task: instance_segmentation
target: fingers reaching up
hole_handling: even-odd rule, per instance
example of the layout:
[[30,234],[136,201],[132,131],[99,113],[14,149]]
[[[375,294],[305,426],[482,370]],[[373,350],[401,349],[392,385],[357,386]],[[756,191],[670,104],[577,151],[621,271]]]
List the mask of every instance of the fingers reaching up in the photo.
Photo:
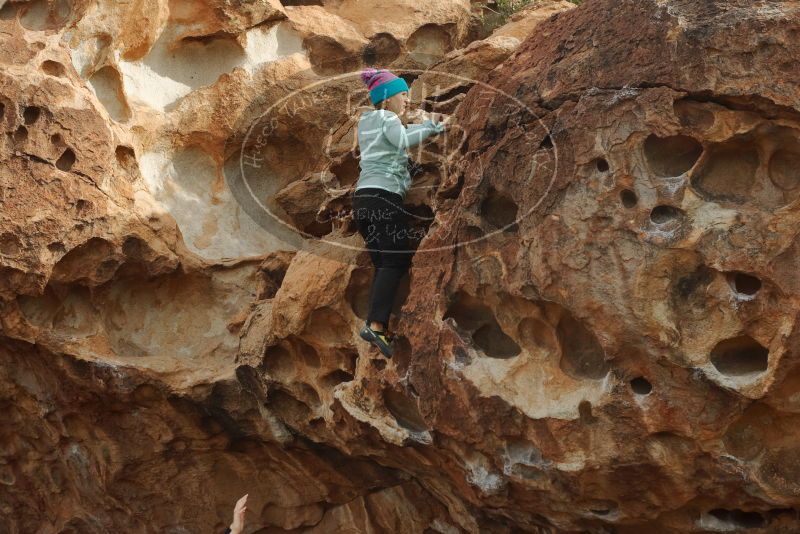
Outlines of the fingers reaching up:
[[246,494],[238,500],[235,505],[233,515],[233,520],[230,526],[231,534],[241,534],[243,531],[245,522],[246,504],[249,494]]

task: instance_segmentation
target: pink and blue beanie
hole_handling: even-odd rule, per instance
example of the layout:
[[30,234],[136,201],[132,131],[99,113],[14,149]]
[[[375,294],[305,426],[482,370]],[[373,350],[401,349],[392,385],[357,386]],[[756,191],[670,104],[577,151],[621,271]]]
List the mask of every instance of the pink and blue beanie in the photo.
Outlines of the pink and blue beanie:
[[375,105],[384,100],[398,93],[409,90],[408,86],[405,80],[384,69],[367,68],[361,72],[361,78],[369,90],[370,98],[371,102]]

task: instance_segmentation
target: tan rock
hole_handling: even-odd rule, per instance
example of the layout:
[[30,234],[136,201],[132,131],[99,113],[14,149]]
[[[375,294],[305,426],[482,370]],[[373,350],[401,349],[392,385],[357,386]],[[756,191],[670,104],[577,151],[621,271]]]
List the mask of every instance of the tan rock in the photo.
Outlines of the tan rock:
[[361,52],[368,41],[351,22],[328,11],[321,6],[297,6],[287,8],[287,14],[291,25],[303,38],[303,45],[308,51],[310,61],[316,72],[323,75],[341,73],[357,69],[361,62]]
[[492,37],[512,37],[517,39],[521,42],[530,36],[543,21],[556,14],[577,7],[573,3],[566,0],[534,0],[518,11],[513,14],[506,23],[493,31]]
[[381,66],[385,66],[399,57],[396,66],[409,68],[424,69],[449,52],[466,44],[470,21],[470,2],[466,0],[435,0],[431,2],[420,3],[413,0],[392,1],[386,0],[371,1],[365,0],[336,0],[325,4],[327,10],[353,23],[370,42],[372,50],[366,63]]
[[[573,10],[562,2],[536,2],[487,39],[463,47],[474,31],[470,1],[400,2],[305,2],[163,2],[122,5],[87,2],[4,2],[0,9],[0,405],[0,516],[8,532],[222,532],[238,496],[250,493],[248,529],[269,532],[703,532],[714,531],[797,532],[800,503],[797,366],[800,246],[798,240],[800,125],[797,58],[800,15],[789,3],[592,0]],[[394,304],[395,357],[388,361],[357,336],[368,310],[373,268],[361,238],[344,216],[359,169],[354,131],[367,94],[355,71],[326,79],[318,62],[343,50],[368,62],[420,70],[413,86],[417,105],[408,121],[438,110],[453,114],[447,133],[413,150],[414,187],[405,204],[424,236]],[[313,230],[313,238],[298,237],[297,227]]]

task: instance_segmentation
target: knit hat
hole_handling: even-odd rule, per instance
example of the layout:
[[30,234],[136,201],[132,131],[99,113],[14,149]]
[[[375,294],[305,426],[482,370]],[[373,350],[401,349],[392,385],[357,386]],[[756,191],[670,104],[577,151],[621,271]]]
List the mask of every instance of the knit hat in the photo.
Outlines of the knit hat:
[[381,69],[368,68],[362,71],[361,76],[362,81],[366,84],[370,92],[370,100],[375,105],[384,100],[398,93],[409,90],[408,86],[404,79],[398,77],[389,71]]

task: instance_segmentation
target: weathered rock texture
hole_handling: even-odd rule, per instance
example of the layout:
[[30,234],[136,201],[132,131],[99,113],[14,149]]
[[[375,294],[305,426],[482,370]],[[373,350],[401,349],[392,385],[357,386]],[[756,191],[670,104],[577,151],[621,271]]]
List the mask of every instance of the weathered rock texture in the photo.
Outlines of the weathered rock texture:
[[[106,3],[33,0],[0,3],[0,439],[0,533],[221,532],[238,495],[250,493],[248,532],[512,533],[517,532],[797,532],[800,528],[800,326],[800,6],[791,1],[588,0],[575,10],[564,2],[538,2],[490,36],[482,35],[470,2],[261,1],[257,2],[169,1]],[[358,172],[352,132],[365,94],[356,76],[341,76],[367,63],[407,69],[419,110],[453,113],[451,132],[414,154],[419,164],[407,203],[425,234],[395,308],[396,356],[387,362],[356,334],[365,317],[372,267],[350,220],[341,216]],[[240,153],[255,146],[257,193],[277,217],[260,218],[240,196]],[[309,86],[314,105],[264,110],[283,95]],[[266,121],[276,126],[262,145],[248,131]]]

